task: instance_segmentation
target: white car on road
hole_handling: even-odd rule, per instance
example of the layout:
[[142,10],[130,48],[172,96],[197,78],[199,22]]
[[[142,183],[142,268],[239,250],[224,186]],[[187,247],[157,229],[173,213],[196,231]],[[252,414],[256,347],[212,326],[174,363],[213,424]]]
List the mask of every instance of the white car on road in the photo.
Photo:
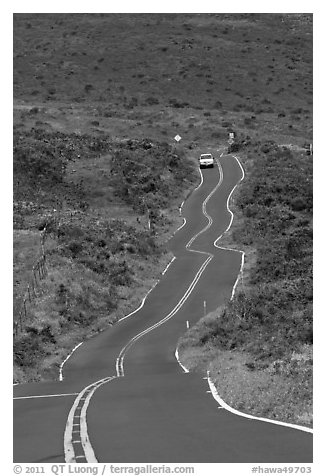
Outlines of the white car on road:
[[214,167],[214,158],[212,154],[210,153],[200,154],[199,162],[200,168],[209,167]]

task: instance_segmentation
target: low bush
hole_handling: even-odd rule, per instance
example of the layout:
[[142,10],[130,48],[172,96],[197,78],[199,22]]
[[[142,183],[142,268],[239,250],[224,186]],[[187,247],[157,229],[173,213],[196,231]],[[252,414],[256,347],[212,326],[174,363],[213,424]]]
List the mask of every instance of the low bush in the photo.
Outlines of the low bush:
[[168,207],[190,184],[196,180],[194,167],[189,161],[185,160],[183,152],[177,151],[165,143],[153,143],[146,139],[142,141],[130,140],[113,153],[111,169],[112,180],[116,195],[136,211],[143,214],[148,213],[154,223],[158,221],[160,214],[159,210]]
[[[252,357],[251,368],[266,368],[279,358],[288,362],[294,352],[299,352],[303,346],[311,346],[313,337],[312,330],[312,163],[283,147],[279,147],[271,140],[260,145],[260,153],[254,155],[254,163],[241,186],[236,199],[236,205],[242,212],[244,219],[233,235],[239,246],[248,244],[256,249],[256,262],[250,273],[245,292],[241,291],[235,294],[234,299],[226,305],[215,320],[205,321],[197,331],[196,345],[210,344],[226,351],[235,350],[249,353]],[[249,144],[251,148],[260,144]]]
[[149,105],[155,105],[159,104],[159,99],[155,97],[149,96],[151,97],[146,98],[146,103]]

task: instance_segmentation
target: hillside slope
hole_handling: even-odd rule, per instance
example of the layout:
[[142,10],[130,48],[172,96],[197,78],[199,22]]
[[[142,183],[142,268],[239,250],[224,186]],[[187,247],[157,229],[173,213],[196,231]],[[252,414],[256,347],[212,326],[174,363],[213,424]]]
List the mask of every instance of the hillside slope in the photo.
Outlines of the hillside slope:
[[179,342],[179,352],[183,363],[192,370],[209,371],[222,397],[230,405],[241,411],[256,415],[303,425],[312,425],[313,304],[312,241],[313,237],[312,222],[312,160],[303,153],[294,152],[270,143],[258,146],[251,144],[239,152],[247,169],[246,179],[237,191],[232,207],[236,217],[228,235],[219,242],[221,246],[245,250],[244,266],[233,300],[200,320]]
[[[259,399],[252,398],[255,381],[274,382],[276,390],[292,387],[291,392],[280,391],[278,410],[283,418],[311,424],[311,205],[311,157],[305,156],[305,147],[312,142],[312,14],[14,14],[14,231],[15,235],[14,292],[14,320],[18,319],[23,297],[32,272],[32,262],[40,253],[37,236],[47,223],[49,232],[46,244],[48,276],[37,283],[36,296],[28,306],[28,320],[14,342],[16,381],[57,377],[59,364],[75,344],[113,322],[136,305],[152,285],[171,257],[165,252],[164,241],[180,223],[178,206],[198,180],[194,164],[198,154],[208,148],[226,147],[230,130],[236,134],[235,151],[240,154],[246,168],[246,179],[234,203],[236,218],[231,246],[245,247],[247,256],[243,287],[232,304],[225,307],[222,321],[217,326],[216,315],[209,317],[209,329],[197,347],[201,356],[206,344],[215,374],[222,371],[225,397],[241,394],[243,386],[232,386],[236,380],[249,382],[247,392],[259,412],[275,412],[272,402],[269,409],[259,407]],[[291,406],[299,394],[304,396],[303,410]],[[244,311],[249,318],[245,322],[236,320]],[[178,133],[183,138],[177,147],[173,138]],[[231,367],[228,351],[236,364]]]

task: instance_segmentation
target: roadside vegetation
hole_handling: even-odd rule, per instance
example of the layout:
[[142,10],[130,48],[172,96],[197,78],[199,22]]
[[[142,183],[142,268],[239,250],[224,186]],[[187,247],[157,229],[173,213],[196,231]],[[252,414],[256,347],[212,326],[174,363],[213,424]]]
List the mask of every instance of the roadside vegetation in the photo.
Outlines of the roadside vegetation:
[[[234,299],[216,312],[205,317],[180,340],[180,354],[191,367],[209,368],[218,390],[227,403],[240,410],[252,412],[261,416],[307,425],[312,424],[312,344],[313,340],[312,275],[312,158],[272,143],[263,143],[253,155],[253,145],[240,151],[253,159],[246,179],[239,188],[234,204],[235,209],[242,219],[232,229],[228,242],[231,248],[234,243],[238,249],[255,249],[255,264],[248,273],[245,288],[239,283]],[[200,356],[204,348],[209,357],[208,364]]]
[[[21,252],[28,236],[30,241],[46,227],[48,236],[45,245],[48,275],[40,284],[37,295],[28,306],[27,318],[23,324],[23,329],[14,339],[15,380],[20,381],[58,376],[58,367],[73,345],[112,324],[124,313],[137,307],[143,296],[153,284],[171,257],[163,244],[178,217],[178,203],[198,178],[192,162],[167,144],[153,143],[148,140],[120,142],[102,138],[59,133],[47,133],[38,129],[14,134],[14,223],[17,236],[24,231],[25,240],[18,247]],[[97,181],[96,197],[88,183],[84,183],[82,166],[78,174],[69,172],[69,167],[78,170],[78,161],[84,162],[101,159],[102,182]],[[22,290],[27,276],[26,267],[17,263],[15,289]],[[16,320],[22,300],[22,292],[15,292],[14,316]],[[108,201],[120,210],[120,218],[107,216]],[[38,252],[37,237],[34,256]]]
[[312,14],[174,14],[14,14],[14,115],[16,123],[22,127],[39,127],[68,132],[104,134],[120,138],[148,138],[171,142],[177,133],[182,137],[182,144],[199,147],[226,141],[228,130],[243,130],[256,140],[266,136],[280,143],[300,144],[309,137],[312,142]]
[[[242,14],[14,14],[14,319],[17,319],[29,274],[40,253],[39,234],[47,225],[47,273],[28,308],[23,330],[14,340],[14,381],[19,382],[58,377],[58,366],[77,343],[107,327],[136,307],[171,259],[164,243],[180,222],[178,206],[198,181],[194,159],[205,150],[227,146],[228,132],[235,132],[236,143],[230,148],[243,159],[247,177],[233,196],[234,223],[223,243],[247,252],[243,277],[233,301],[199,321],[179,342],[181,359],[192,369],[204,373],[208,368],[221,396],[231,405],[243,411],[304,425],[311,425],[312,331],[312,158],[304,153],[312,139],[312,14]],[[175,134],[183,137],[176,147]]]

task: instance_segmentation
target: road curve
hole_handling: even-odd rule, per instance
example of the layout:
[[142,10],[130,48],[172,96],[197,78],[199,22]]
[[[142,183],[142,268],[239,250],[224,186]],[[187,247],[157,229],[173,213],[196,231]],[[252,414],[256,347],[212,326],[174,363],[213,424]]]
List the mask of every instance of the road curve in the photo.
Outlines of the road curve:
[[15,397],[21,398],[14,400],[14,462],[122,462],[219,463],[254,462],[303,463],[312,461],[312,435],[298,430],[240,417],[220,407],[212,397],[207,381],[198,375],[184,372],[175,359],[176,340],[186,331],[186,323],[194,324],[205,311],[210,312],[230,298],[242,261],[241,253],[215,247],[214,242],[228,227],[231,219],[227,204],[230,193],[242,177],[242,171],[236,159],[229,155],[220,159],[220,167],[203,171],[203,183],[191,194],[181,210],[187,222],[169,242],[169,247],[176,257],[138,311],[78,347],[64,365],[62,381],[14,386]]

